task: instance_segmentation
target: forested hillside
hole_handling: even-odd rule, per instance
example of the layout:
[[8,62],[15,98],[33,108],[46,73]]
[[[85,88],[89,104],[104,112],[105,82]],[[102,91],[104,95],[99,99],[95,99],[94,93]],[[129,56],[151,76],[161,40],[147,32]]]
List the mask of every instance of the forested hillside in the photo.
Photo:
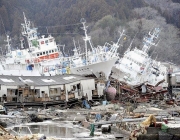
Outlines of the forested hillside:
[[[27,18],[33,21],[35,27],[37,27],[40,34],[51,34],[55,37],[58,44],[64,44],[66,45],[65,49],[66,53],[72,53],[73,46],[73,37],[83,51],[83,39],[82,41],[83,31],[81,28],[80,19],[85,17],[88,27],[88,34],[92,36],[92,41],[95,46],[100,45],[104,45],[105,41],[111,43],[111,41],[116,42],[119,36],[119,31],[125,30],[127,35],[127,39],[120,43],[123,45],[119,50],[120,56],[126,50],[135,35],[135,39],[132,44],[132,47],[142,47],[142,37],[154,28],[157,27],[161,28],[160,41],[157,47],[152,47],[149,53],[153,58],[162,61],[169,61],[180,64],[179,53],[180,55],[180,34],[179,30],[180,26],[180,4],[178,0],[107,0],[9,0],[0,0],[0,45],[3,49],[0,53],[4,53],[6,50],[4,42],[5,34],[8,33],[12,39],[11,43],[13,48],[19,48],[19,39],[21,35],[21,23],[23,23],[23,11]],[[24,44],[26,48],[28,46]]]
[[[1,0],[0,3],[0,10],[1,16],[5,25],[6,30],[10,30],[13,34],[17,34],[20,26],[20,24],[23,20],[23,16],[22,12],[26,12],[25,13],[29,19],[30,18],[37,26],[49,26],[64,25],[69,24],[78,23],[82,17],[86,18],[87,22],[91,23],[92,22],[96,22],[102,18],[107,15],[113,15],[113,16],[123,20],[132,18],[132,14],[130,9],[132,9],[137,7],[141,7],[145,4],[140,0],[85,0],[50,0],[52,1],[46,0],[25,0],[27,1],[21,0],[13,0],[9,1],[5,0]],[[3,30],[1,27],[1,34]],[[68,28],[66,29],[70,28],[72,27],[66,27]]]
[[179,28],[180,28],[180,3],[179,5],[180,1],[180,0],[157,0],[159,1],[155,0],[145,0],[146,2],[155,8],[159,10],[159,11],[162,15],[163,16],[166,18],[167,23],[169,23],[173,24]]

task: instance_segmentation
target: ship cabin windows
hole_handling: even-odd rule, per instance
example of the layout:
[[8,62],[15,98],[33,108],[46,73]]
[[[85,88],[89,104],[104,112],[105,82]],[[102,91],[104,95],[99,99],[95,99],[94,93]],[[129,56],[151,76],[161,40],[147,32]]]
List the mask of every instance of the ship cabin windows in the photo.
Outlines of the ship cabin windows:
[[48,54],[52,53],[57,52],[57,49],[53,49],[55,50],[51,50],[42,52],[37,53],[36,56],[48,55]]
[[49,42],[53,42],[53,39],[49,39]]
[[126,58],[132,62],[138,64],[136,65],[141,66],[141,63],[136,61],[131,58],[127,56],[128,57],[124,57]]
[[85,71],[89,70],[89,68],[86,68],[82,69],[78,69],[77,72]]

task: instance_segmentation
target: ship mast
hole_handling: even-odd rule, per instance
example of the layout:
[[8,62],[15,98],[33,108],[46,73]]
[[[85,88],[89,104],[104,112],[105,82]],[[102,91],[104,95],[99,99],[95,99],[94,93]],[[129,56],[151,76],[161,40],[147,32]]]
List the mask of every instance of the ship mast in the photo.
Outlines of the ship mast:
[[11,38],[10,40],[9,35],[6,34],[7,39],[5,41],[7,42],[7,46],[6,44],[8,51],[8,53],[11,53],[11,49],[10,44]]
[[73,51],[74,51],[74,56],[79,56],[79,55],[76,45],[74,38],[73,37],[73,42],[75,47]]
[[28,21],[23,11],[24,21],[24,23],[20,25],[22,25],[22,35],[26,37],[28,42],[29,48],[29,49],[33,47],[32,41],[38,39],[37,34],[37,28],[31,28],[30,26],[31,24],[29,20]]
[[158,43],[155,43],[155,42],[159,35],[160,29],[159,28],[155,28],[153,32],[151,32],[153,33],[149,32],[148,37],[144,37],[143,41],[144,40],[143,44],[144,42],[144,45],[142,49],[143,52],[147,53],[149,50],[151,46],[157,46]]
[[31,23],[27,21],[26,17],[24,12],[23,11],[24,20],[24,24],[21,24],[23,29],[22,30],[22,35],[26,37],[28,42],[29,48],[31,47],[28,33],[28,28],[30,24]]
[[114,47],[111,47],[110,51],[111,53],[110,52],[110,57],[114,57],[112,56],[116,55],[117,51],[117,49],[120,48],[118,47],[123,45],[119,44],[119,43],[123,35],[126,35],[124,34],[125,30],[124,29],[121,33],[120,31],[120,37],[119,37],[117,42],[115,44],[114,41],[112,46]]
[[87,35],[87,27],[89,27],[85,25],[86,21],[83,17],[80,21],[83,25],[82,29],[85,31],[85,37],[83,37],[83,39],[85,42],[85,49],[86,57],[86,62],[87,60],[88,53],[87,55],[88,52],[87,51],[87,43],[89,42],[91,48],[93,51],[93,46],[91,41],[91,37]]

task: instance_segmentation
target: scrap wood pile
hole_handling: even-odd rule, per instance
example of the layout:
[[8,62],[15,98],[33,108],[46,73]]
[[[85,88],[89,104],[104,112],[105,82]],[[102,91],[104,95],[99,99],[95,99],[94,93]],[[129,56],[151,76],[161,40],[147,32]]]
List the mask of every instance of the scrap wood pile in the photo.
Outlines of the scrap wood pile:
[[147,102],[153,99],[158,100],[156,99],[161,100],[163,100],[164,96],[164,94],[168,93],[168,92],[165,88],[164,90],[161,86],[155,85],[157,86],[151,86],[153,85],[143,83],[135,86],[130,86],[125,83],[120,83],[121,95],[120,93],[121,99],[124,102],[130,101],[137,102]]

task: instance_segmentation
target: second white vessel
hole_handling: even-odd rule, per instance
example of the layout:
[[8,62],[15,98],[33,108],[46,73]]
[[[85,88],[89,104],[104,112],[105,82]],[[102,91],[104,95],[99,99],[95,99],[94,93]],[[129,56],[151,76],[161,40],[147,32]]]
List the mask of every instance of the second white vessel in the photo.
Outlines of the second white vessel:
[[149,32],[148,36],[144,37],[143,41],[144,44],[142,49],[134,48],[132,51],[130,47],[129,47],[124,54],[124,55],[112,69],[112,73],[111,77],[116,79],[120,81],[123,81],[131,85],[135,85],[140,84],[146,82],[152,85],[154,85],[158,83],[160,81],[164,79],[165,79],[166,71],[165,69],[161,69],[161,63],[154,60],[149,57],[148,52],[148,51],[152,45],[157,46],[158,42],[158,38],[160,30],[159,28],[155,28],[153,32]]

